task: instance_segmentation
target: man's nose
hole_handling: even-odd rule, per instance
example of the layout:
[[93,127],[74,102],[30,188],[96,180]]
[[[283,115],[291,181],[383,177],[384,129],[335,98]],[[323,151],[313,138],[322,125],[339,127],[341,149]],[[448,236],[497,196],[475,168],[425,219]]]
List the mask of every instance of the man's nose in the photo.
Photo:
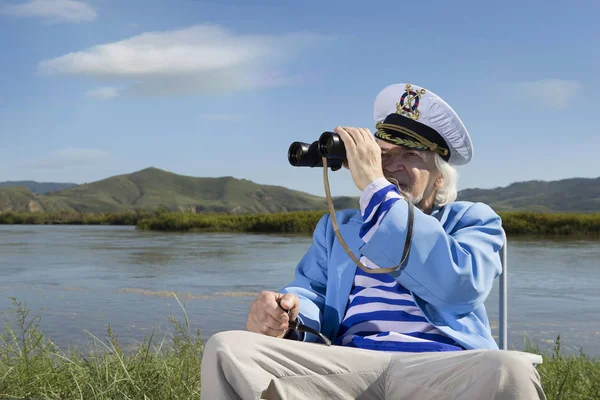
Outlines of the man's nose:
[[393,172],[403,171],[406,168],[401,160],[390,160],[388,161],[384,161],[383,164],[383,168],[388,171]]

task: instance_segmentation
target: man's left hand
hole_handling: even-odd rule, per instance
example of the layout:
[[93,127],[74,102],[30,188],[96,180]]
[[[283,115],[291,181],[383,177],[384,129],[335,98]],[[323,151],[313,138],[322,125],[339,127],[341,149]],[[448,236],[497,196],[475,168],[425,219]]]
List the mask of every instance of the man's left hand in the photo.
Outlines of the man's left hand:
[[343,127],[338,126],[334,130],[340,137],[344,143],[347,159],[344,163],[344,167],[348,168],[352,175],[355,185],[362,191],[373,181],[384,176],[382,169],[381,158],[381,149],[369,129],[365,128]]

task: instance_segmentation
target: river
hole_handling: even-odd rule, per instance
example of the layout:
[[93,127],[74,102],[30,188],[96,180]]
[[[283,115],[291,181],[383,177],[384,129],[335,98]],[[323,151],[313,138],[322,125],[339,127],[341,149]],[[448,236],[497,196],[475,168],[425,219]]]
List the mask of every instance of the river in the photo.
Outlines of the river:
[[[173,293],[183,302],[192,328],[199,328],[204,339],[221,330],[244,329],[248,309],[253,297],[262,290],[278,290],[292,279],[296,264],[312,242],[309,236],[285,235],[141,232],[132,227],[96,226],[0,226],[0,310],[7,311],[11,305],[11,296],[25,302],[32,316],[39,315],[42,331],[62,348],[85,345],[91,340],[91,334],[104,339],[109,322],[120,341],[126,345],[140,341],[154,330],[160,336],[170,331],[169,315],[183,320],[184,314]],[[591,240],[571,240],[509,239],[509,348],[523,349],[525,336],[544,349],[551,348],[559,333],[566,352],[578,351],[580,345],[587,354],[600,356],[600,242]],[[498,298],[496,285],[486,304],[493,329],[497,334]]]

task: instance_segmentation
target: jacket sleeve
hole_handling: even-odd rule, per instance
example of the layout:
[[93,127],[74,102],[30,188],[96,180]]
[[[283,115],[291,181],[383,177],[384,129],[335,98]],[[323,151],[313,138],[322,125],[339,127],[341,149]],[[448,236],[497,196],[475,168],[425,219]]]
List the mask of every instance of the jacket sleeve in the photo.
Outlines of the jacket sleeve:
[[[482,203],[460,202],[453,207],[447,205],[440,220],[415,208],[413,235],[409,257],[407,263],[390,274],[401,284],[416,295],[440,310],[456,314],[469,313],[485,301],[492,287],[493,281],[501,272],[499,252],[503,244],[503,237],[500,217],[488,206]],[[363,256],[381,268],[393,267],[400,262],[406,237],[408,216],[408,203],[401,197],[388,208],[375,225],[371,223],[367,237],[363,237],[364,244],[360,250]]]
[[[326,243],[329,215],[325,214],[319,221],[313,233],[313,243],[300,261],[296,268],[295,278],[291,283],[281,290],[281,293],[292,293],[298,296],[300,303],[300,309],[298,318],[301,323],[314,329],[320,331],[325,301],[325,295],[327,280],[328,247]],[[304,340],[309,341],[313,341],[317,339],[314,335],[304,335]]]

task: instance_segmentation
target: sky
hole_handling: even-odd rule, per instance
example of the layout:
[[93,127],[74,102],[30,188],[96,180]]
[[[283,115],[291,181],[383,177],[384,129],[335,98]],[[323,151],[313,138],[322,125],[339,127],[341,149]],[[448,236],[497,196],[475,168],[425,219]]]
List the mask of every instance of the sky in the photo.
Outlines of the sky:
[[[286,2],[281,0],[211,1],[181,0],[0,0],[0,181],[21,180],[84,183],[152,167],[199,178],[228,176],[324,195],[321,169],[292,167],[287,161],[287,149],[293,141],[311,142],[338,125],[364,127],[374,132],[373,103],[380,90],[394,83],[413,83],[436,93],[453,107],[468,129],[474,145],[474,159],[459,169],[459,189],[502,187],[518,181],[600,176],[600,109],[600,50],[600,2],[518,1],[440,1],[418,2],[386,1],[318,1]],[[360,195],[347,169],[330,173],[332,195]]]

